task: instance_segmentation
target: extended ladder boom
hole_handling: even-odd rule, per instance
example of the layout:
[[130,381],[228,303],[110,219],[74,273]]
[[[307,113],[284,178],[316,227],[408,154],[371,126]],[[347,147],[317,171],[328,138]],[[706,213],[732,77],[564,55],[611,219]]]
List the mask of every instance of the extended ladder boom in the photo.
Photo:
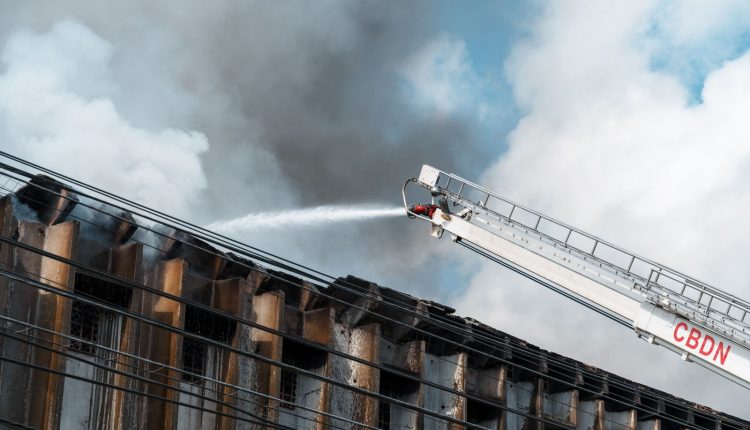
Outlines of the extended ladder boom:
[[[624,250],[608,242],[508,200],[480,186],[455,175],[424,165],[419,177],[408,181],[404,186],[404,204],[410,216],[431,222],[433,236],[441,237],[444,231],[450,232],[453,240],[519,271],[616,320],[633,327],[637,334],[649,342],[663,346],[682,355],[682,359],[698,363],[745,387],[750,389],[750,302],[721,291],[672,269]],[[411,205],[407,204],[406,189],[411,182],[431,191],[432,205]]]

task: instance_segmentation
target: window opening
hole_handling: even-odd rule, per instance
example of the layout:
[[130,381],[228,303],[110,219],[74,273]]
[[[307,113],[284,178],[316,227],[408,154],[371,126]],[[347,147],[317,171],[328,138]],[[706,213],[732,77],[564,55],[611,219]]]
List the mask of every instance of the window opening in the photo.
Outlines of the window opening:
[[467,420],[469,423],[481,425],[491,425],[488,423],[494,423],[498,421],[502,415],[502,410],[479,402],[468,398],[467,403]]
[[[234,335],[236,325],[234,321],[210,311],[187,305],[186,308],[184,328],[187,332],[206,337],[221,343],[229,343]],[[210,354],[214,354],[215,360],[212,361],[216,364],[222,362],[224,349],[212,346],[202,341],[187,337],[183,337],[182,357],[183,381],[194,383],[199,383],[203,381],[202,376],[206,376],[207,371],[206,366]],[[216,377],[220,375],[211,375]]]
[[[283,341],[282,356],[282,362],[295,367],[310,371],[321,369],[325,366],[326,358],[326,353],[294,341],[286,339]],[[305,378],[293,370],[282,369],[280,379],[280,397],[281,401],[280,406],[287,409],[294,410],[298,397],[298,391],[300,384],[300,378]]]
[[[70,324],[71,336],[96,344],[114,347],[118,346],[123,317],[115,312],[104,309],[97,305],[74,299],[71,308],[71,319]],[[82,295],[88,298],[114,307],[128,309],[132,296],[132,290],[128,287],[123,286],[108,282],[104,280],[78,273],[75,276],[74,293]],[[93,345],[76,340],[71,340],[70,349],[89,354],[96,354],[96,349]]]
[[[381,370],[380,375],[380,386],[379,393],[390,398],[399,400],[408,401],[410,396],[419,390],[419,383],[399,376],[385,370]],[[393,415],[398,413],[398,407],[393,407],[391,403],[379,401],[378,418],[378,427],[384,430],[390,430],[392,417]]]
[[[281,373],[280,390],[281,407],[288,409],[293,410],[296,402],[296,394],[298,381],[297,380],[298,374],[292,370],[282,369]],[[283,363],[297,367],[299,367],[299,363],[293,357],[285,356],[282,360]]]

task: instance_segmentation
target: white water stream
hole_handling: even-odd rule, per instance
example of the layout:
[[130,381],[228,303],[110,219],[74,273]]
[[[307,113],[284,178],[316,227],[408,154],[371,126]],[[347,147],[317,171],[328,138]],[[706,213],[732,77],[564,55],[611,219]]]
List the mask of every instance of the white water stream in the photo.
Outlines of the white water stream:
[[246,232],[262,229],[275,229],[287,227],[310,226],[316,226],[340,222],[352,222],[384,217],[393,217],[406,215],[403,207],[363,206],[353,205],[349,206],[321,206],[310,208],[258,213],[252,213],[236,219],[211,223],[206,228],[218,233]]

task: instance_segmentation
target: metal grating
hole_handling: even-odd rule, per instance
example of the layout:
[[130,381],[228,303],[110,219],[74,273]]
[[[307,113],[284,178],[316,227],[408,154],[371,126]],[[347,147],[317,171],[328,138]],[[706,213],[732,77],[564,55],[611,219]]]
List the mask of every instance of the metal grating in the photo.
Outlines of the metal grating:
[[[88,354],[97,354],[96,347],[91,343],[102,345],[116,347],[119,342],[123,318],[115,313],[103,309],[95,304],[74,299],[71,306],[70,332],[72,336],[80,340],[71,340],[69,349]],[[100,301],[109,305],[119,307],[124,309],[128,307],[132,296],[132,291],[128,288],[107,282],[101,279],[78,273],[75,277],[74,292],[89,299]]]
[[391,405],[388,403],[380,402],[379,406],[378,417],[378,428],[385,430],[390,430],[391,412]]
[[[216,367],[216,363],[221,363],[222,350],[210,346],[206,343],[189,337],[183,337],[181,367],[183,371],[182,380],[192,383],[203,383],[205,377],[219,377],[221,369]],[[221,343],[230,343],[237,325],[232,321],[220,315],[193,306],[187,305],[185,315],[184,328],[187,332],[206,337]]]
[[85,341],[98,344],[100,315],[101,310],[96,306],[76,300],[72,302],[71,319],[71,335],[82,340],[73,340],[71,341],[69,349],[89,354],[95,354],[95,347],[88,343],[80,341]]
[[[401,379],[387,372],[381,372],[380,385],[379,393],[390,398],[397,398],[403,389],[403,387],[399,387],[399,382]],[[391,404],[386,402],[379,402],[378,419],[378,426],[380,429],[389,430],[391,427]]]
[[183,342],[182,361],[182,369],[186,372],[182,374],[182,380],[187,382],[198,383],[202,381],[201,375],[204,375],[204,366],[206,355],[206,346],[204,343],[191,338],[184,338]]
[[[297,373],[289,370],[282,369],[280,379],[280,391],[281,407],[292,410],[295,408],[297,387],[298,386]],[[288,356],[284,356],[282,362],[297,367],[298,365],[294,359]]]

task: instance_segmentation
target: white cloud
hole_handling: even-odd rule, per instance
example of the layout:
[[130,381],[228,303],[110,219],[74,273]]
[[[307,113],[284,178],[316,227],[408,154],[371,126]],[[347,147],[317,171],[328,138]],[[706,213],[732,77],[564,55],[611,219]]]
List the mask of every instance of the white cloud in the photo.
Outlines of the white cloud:
[[736,37],[747,29],[747,22],[750,17],[750,4],[742,0],[715,0],[711,2],[707,2],[700,0],[684,0],[680,1],[665,1],[658,6],[653,16],[653,23],[662,30],[659,36],[677,45],[699,43],[715,41],[719,35],[719,42],[732,44],[736,41],[724,39],[727,36]]
[[423,47],[410,57],[403,66],[401,71],[409,85],[410,95],[414,104],[432,114],[442,116],[465,111],[476,111],[481,115],[480,109],[486,108],[481,101],[482,88],[483,82],[473,69],[465,43],[462,39],[445,34],[438,37]]
[[206,137],[199,133],[168,128],[156,131],[149,131],[132,126],[118,111],[112,100],[106,96],[118,86],[112,80],[109,68],[113,47],[87,28],[75,22],[65,21],[54,26],[48,33],[40,34],[21,32],[10,38],[2,52],[2,71],[0,75],[0,136],[3,140],[3,149],[9,152],[151,206],[180,215],[185,215],[190,201],[206,184],[199,156],[209,148]]
[[[678,76],[657,72],[650,68],[656,36],[645,30],[657,11],[662,23],[696,18],[690,13],[663,15],[663,5],[652,1],[601,2],[550,2],[529,40],[518,46],[507,65],[518,102],[527,113],[509,137],[509,150],[485,174],[482,183],[501,193],[639,253],[660,261],[743,297],[750,298],[750,266],[745,263],[750,250],[750,225],[745,218],[750,209],[750,101],[750,53],[725,63],[706,78],[701,105],[693,105]],[[746,406],[747,392],[695,365],[681,364],[679,357],[639,341],[631,331],[609,325],[601,317],[488,265],[476,276],[458,308],[546,347],[694,400],[749,418]],[[686,33],[691,27],[682,21],[669,24]],[[721,390],[705,390],[706,386],[721,386]],[[733,16],[726,10],[716,16]]]

